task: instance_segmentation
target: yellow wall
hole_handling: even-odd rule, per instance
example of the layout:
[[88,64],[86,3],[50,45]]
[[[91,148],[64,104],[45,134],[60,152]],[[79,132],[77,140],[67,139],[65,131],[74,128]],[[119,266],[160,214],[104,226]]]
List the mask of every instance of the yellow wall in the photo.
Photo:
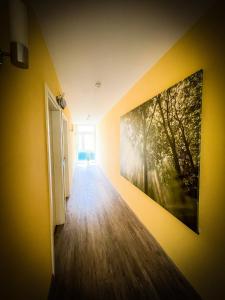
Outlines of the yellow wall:
[[[225,181],[225,136],[224,132],[225,126],[225,24],[224,8],[219,6],[213,9],[205,16],[188,32],[155,64],[103,118],[98,127],[98,145],[100,164],[105,173],[134,212],[153,235],[204,299],[222,299],[220,295],[225,295],[224,265],[225,247],[225,190],[224,185]],[[201,168],[200,179],[200,207],[199,211],[200,235],[194,233],[174,217],[121,176],[119,168],[119,128],[120,116],[193,73],[200,69],[204,69],[204,78],[202,116]]]
[[[0,161],[0,213],[1,235],[0,241],[1,245],[1,260],[0,264],[1,282],[0,299],[45,300],[47,296],[51,275],[50,231],[48,189],[47,157],[46,150],[45,107],[45,97],[44,83],[46,82],[55,95],[60,92],[60,86],[46,46],[32,12],[29,12],[29,38],[30,68],[26,70],[19,69],[10,64],[8,60],[0,67],[0,110],[1,114],[0,121],[1,142]],[[8,44],[8,22],[6,9],[1,7],[0,12],[0,45],[6,49]]]

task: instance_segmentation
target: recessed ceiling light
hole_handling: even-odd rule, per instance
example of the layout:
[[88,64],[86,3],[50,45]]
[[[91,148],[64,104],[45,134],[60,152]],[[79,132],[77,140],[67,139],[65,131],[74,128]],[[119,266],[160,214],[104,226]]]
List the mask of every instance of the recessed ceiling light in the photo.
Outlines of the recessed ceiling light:
[[99,81],[98,80],[95,84],[96,87],[99,88],[101,87],[101,82]]

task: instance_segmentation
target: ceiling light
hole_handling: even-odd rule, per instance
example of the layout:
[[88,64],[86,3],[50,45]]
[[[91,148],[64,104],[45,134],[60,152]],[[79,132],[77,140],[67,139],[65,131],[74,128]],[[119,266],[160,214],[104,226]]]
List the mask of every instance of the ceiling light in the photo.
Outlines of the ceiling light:
[[96,87],[99,88],[101,87],[101,82],[99,81],[98,80],[95,84]]

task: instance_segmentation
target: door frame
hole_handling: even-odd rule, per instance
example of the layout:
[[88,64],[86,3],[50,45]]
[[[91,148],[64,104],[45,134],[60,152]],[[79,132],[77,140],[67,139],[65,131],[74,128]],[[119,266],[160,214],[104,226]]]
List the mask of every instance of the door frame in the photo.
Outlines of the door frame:
[[[46,130],[46,136],[48,168],[49,205],[50,221],[50,233],[51,253],[52,273],[54,276],[55,272],[55,262],[54,239],[54,235],[55,225],[60,223],[55,222],[57,218],[56,215],[56,207],[58,204],[53,194],[55,187],[60,185],[62,190],[64,189],[63,182],[63,175],[59,166],[60,162],[59,161],[55,162],[55,153],[53,144],[51,139],[54,134],[53,131],[52,126],[50,126],[50,122],[52,122],[52,118],[53,116],[52,112],[56,112],[62,121],[62,111],[57,102],[55,97],[45,82],[45,108]],[[58,125],[58,129],[56,126],[55,130],[58,130],[57,134],[59,135],[62,134],[62,126]],[[61,216],[61,224],[65,222],[63,215],[64,212],[60,212]],[[58,148],[62,147],[60,144]],[[62,143],[59,140],[58,143]],[[57,149],[58,152],[61,149]],[[57,167],[53,166],[57,164]],[[64,196],[62,200],[64,202]],[[57,155],[60,156],[59,152]]]

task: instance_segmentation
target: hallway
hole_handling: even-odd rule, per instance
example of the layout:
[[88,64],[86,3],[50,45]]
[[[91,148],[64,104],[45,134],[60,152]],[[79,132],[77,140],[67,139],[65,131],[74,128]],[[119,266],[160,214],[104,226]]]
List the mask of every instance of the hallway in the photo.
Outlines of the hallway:
[[200,298],[165,254],[161,248],[139,221],[104,176],[96,165],[85,166],[78,165],[75,170],[72,194],[68,202],[66,225],[57,227],[55,243],[56,269],[56,277],[50,293],[50,299],[83,299],[87,300],[114,299],[149,299],[153,300],[166,299],[188,299],[192,300]]

